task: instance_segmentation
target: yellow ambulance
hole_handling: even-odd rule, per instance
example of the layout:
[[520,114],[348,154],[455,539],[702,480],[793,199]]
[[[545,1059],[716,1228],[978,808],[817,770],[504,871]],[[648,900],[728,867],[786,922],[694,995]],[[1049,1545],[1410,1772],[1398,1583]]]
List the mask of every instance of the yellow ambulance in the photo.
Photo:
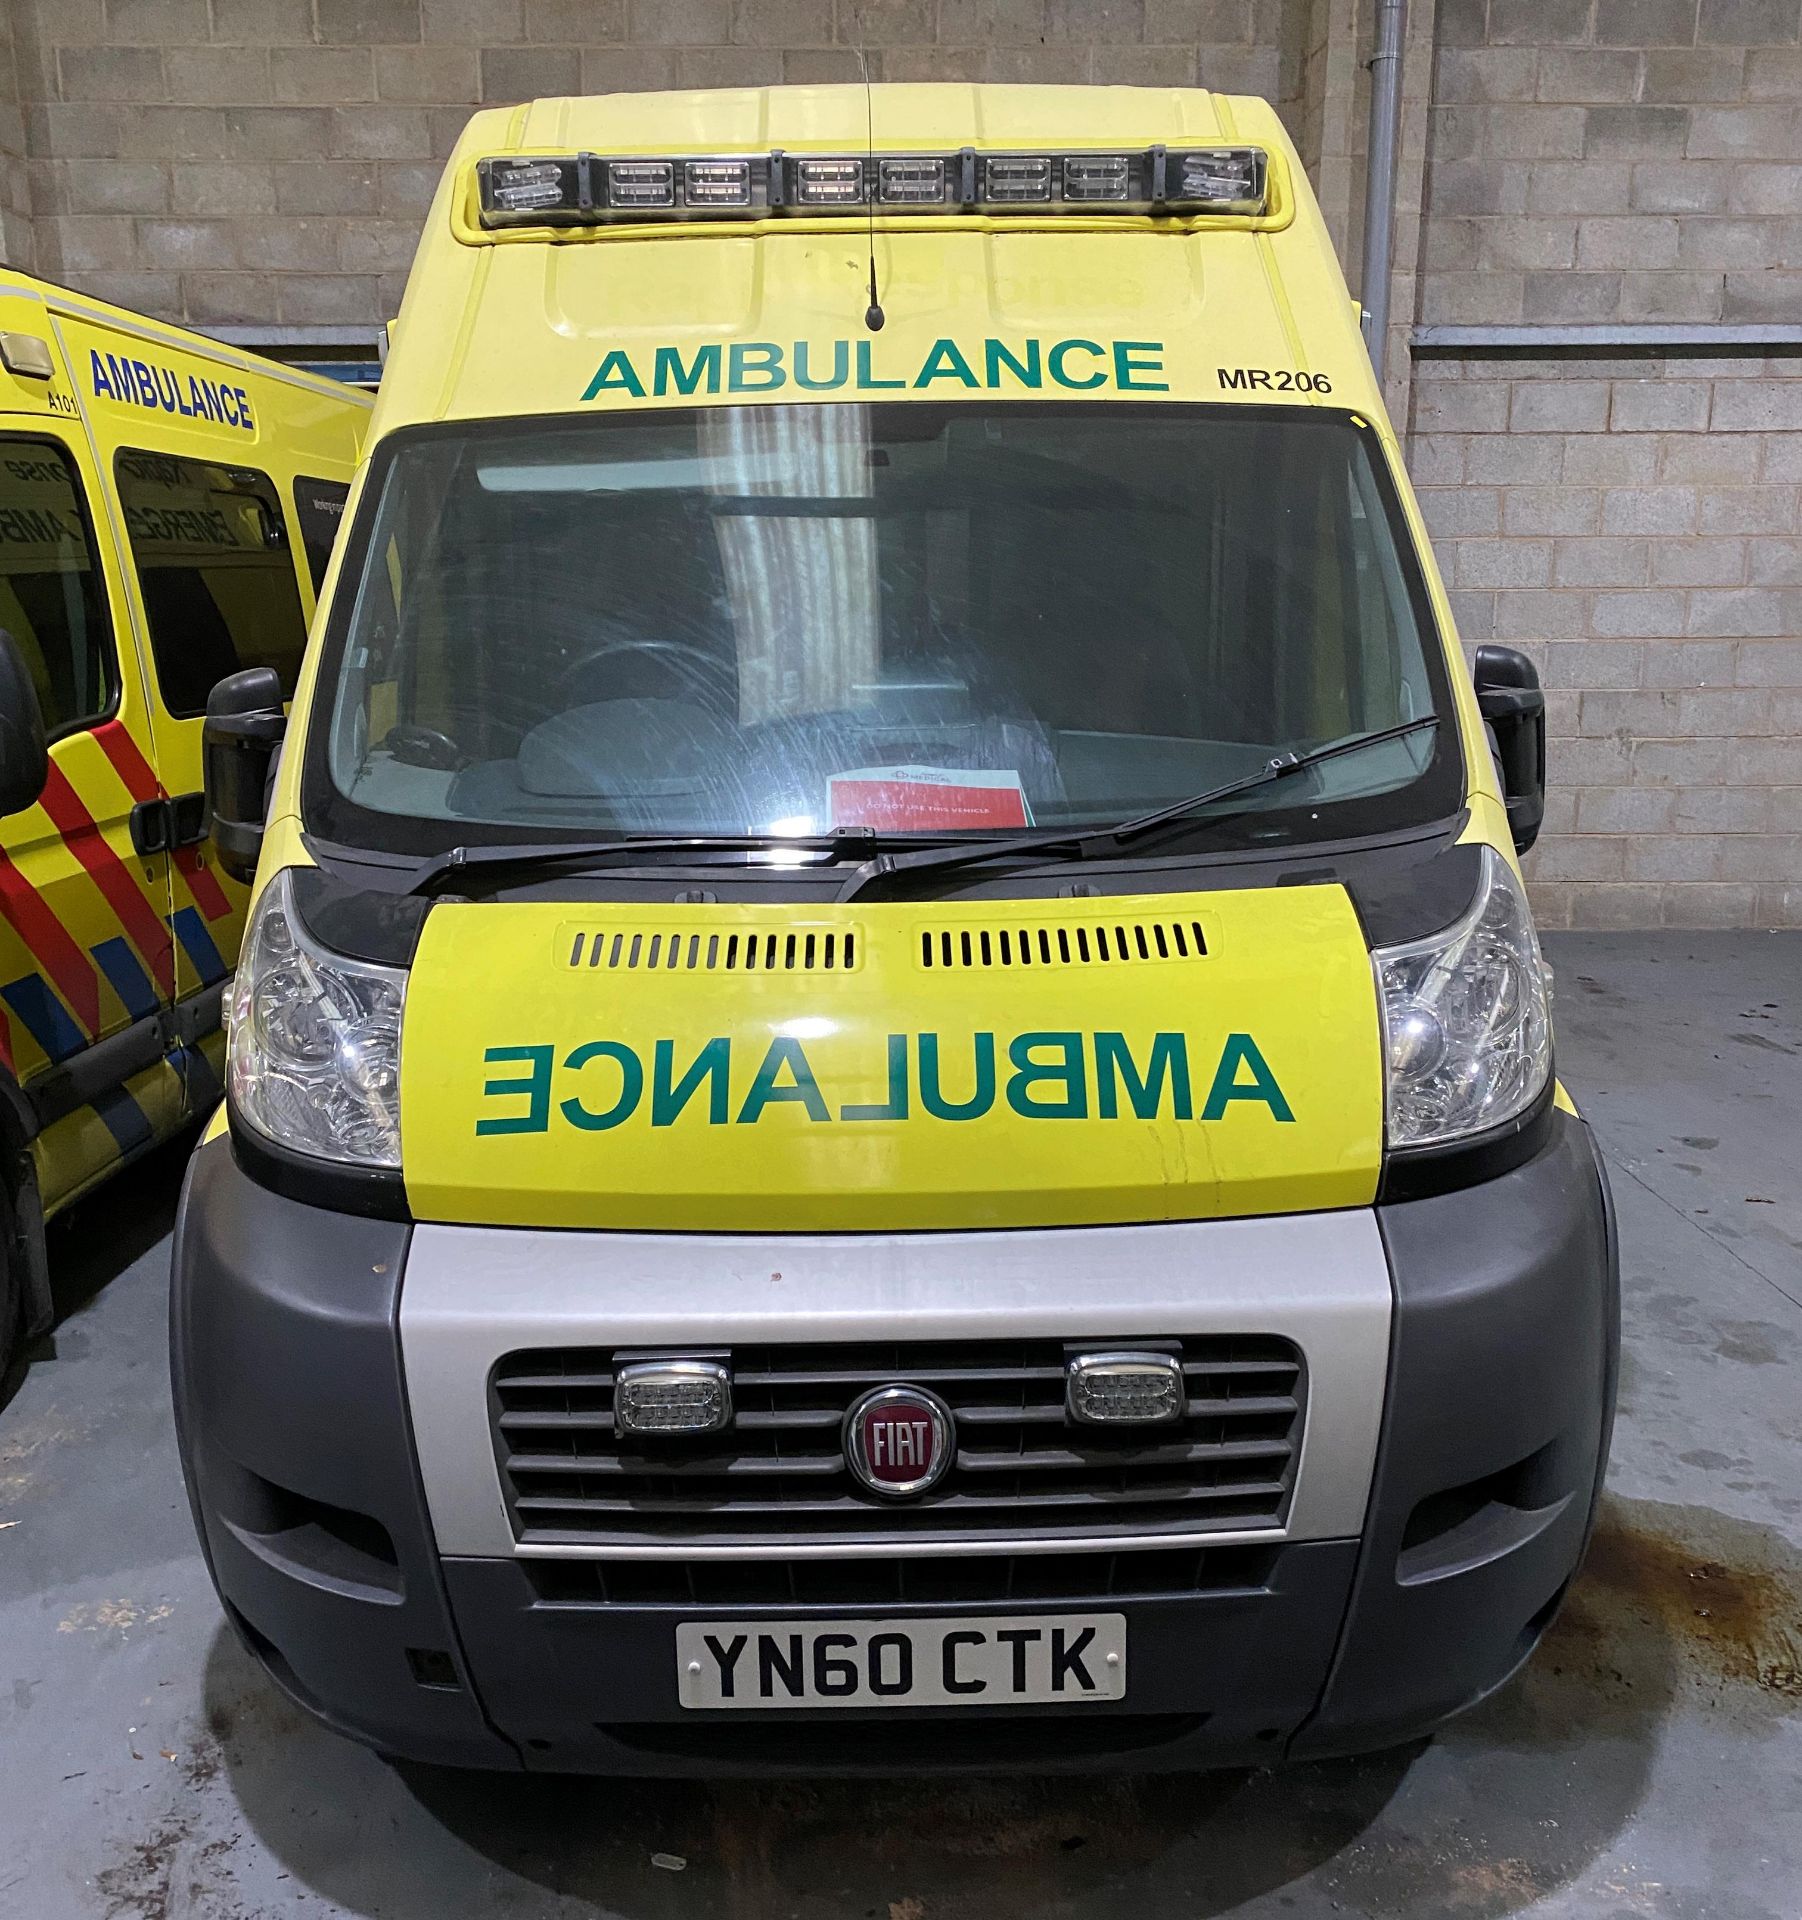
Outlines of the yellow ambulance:
[[1296,154],[1268,105],[1196,91],[887,85],[553,100],[473,118],[431,210],[271,793],[264,774],[283,720],[272,675],[238,674],[213,695],[207,782],[222,850],[258,887],[230,1012],[226,1100],[189,1173],[171,1302],[176,1410],[200,1536],[231,1621],[284,1690],[326,1722],[391,1754],[489,1767],[655,1773],[1261,1764],[1411,1738],[1494,1689],[1532,1651],[1580,1562],[1608,1444],[1619,1311],[1607,1190],[1590,1134],[1554,1078],[1550,989],[1516,866],[1543,810],[1544,701],[1526,658],[1487,648],[1467,670],[1344,284]]
[[220,1002],[242,932],[246,890],[216,865],[202,812],[203,709],[215,681],[246,666],[269,667],[290,691],[369,408],[368,397],[9,271],[0,271],[0,1133],[0,1365],[51,1317],[43,1221],[135,1155],[218,1103],[223,1052]]

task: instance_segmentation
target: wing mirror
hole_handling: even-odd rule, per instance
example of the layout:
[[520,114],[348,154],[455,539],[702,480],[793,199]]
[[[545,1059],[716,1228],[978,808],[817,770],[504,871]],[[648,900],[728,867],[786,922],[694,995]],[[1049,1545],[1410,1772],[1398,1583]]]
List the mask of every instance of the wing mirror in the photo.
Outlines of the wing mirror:
[[245,669],[219,680],[208,696],[203,732],[204,784],[208,825],[220,865],[232,877],[247,885],[254,877],[265,833],[271,775],[287,724],[278,674],[270,667]]
[[15,815],[37,803],[48,781],[49,763],[41,707],[31,673],[18,643],[9,632],[0,628],[0,817]]
[[1479,710],[1493,733],[1508,818],[1516,852],[1525,853],[1538,838],[1545,811],[1546,757],[1546,703],[1535,664],[1522,652],[1502,645],[1484,645],[1477,648],[1473,674]]

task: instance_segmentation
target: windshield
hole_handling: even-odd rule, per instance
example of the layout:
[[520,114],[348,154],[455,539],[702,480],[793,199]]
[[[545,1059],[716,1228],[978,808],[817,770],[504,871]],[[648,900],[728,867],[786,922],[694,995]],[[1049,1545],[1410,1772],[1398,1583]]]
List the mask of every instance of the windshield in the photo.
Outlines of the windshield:
[[[815,834],[842,827],[938,835],[1108,823],[1250,774],[1271,758],[1444,710],[1443,673],[1368,434],[1347,418],[1290,411],[1176,406],[888,403],[734,408],[493,423],[398,437],[381,456],[345,573],[359,583],[327,646],[326,810],[411,851],[461,840],[620,834]],[[1432,729],[1422,729],[1261,793],[1239,834],[1310,838],[1438,818],[1458,804]]]

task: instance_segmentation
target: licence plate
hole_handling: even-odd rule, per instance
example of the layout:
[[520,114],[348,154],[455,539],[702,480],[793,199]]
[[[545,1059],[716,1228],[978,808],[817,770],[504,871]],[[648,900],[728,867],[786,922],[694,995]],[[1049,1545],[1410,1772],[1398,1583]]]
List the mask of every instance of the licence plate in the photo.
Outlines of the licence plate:
[[681,1622],[676,1629],[678,1694],[683,1708],[709,1710],[988,1706],[1026,1704],[1076,1705],[1123,1699],[1126,1687],[1126,1618],[1118,1613],[857,1621]]

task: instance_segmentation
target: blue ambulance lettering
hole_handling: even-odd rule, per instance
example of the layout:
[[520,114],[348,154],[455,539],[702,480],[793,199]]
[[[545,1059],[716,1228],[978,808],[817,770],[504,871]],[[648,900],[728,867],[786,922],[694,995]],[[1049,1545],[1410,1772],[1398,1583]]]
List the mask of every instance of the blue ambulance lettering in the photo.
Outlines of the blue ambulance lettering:
[[119,403],[204,421],[254,435],[256,426],[251,400],[244,387],[179,371],[145,360],[90,350],[90,386],[93,394]]

